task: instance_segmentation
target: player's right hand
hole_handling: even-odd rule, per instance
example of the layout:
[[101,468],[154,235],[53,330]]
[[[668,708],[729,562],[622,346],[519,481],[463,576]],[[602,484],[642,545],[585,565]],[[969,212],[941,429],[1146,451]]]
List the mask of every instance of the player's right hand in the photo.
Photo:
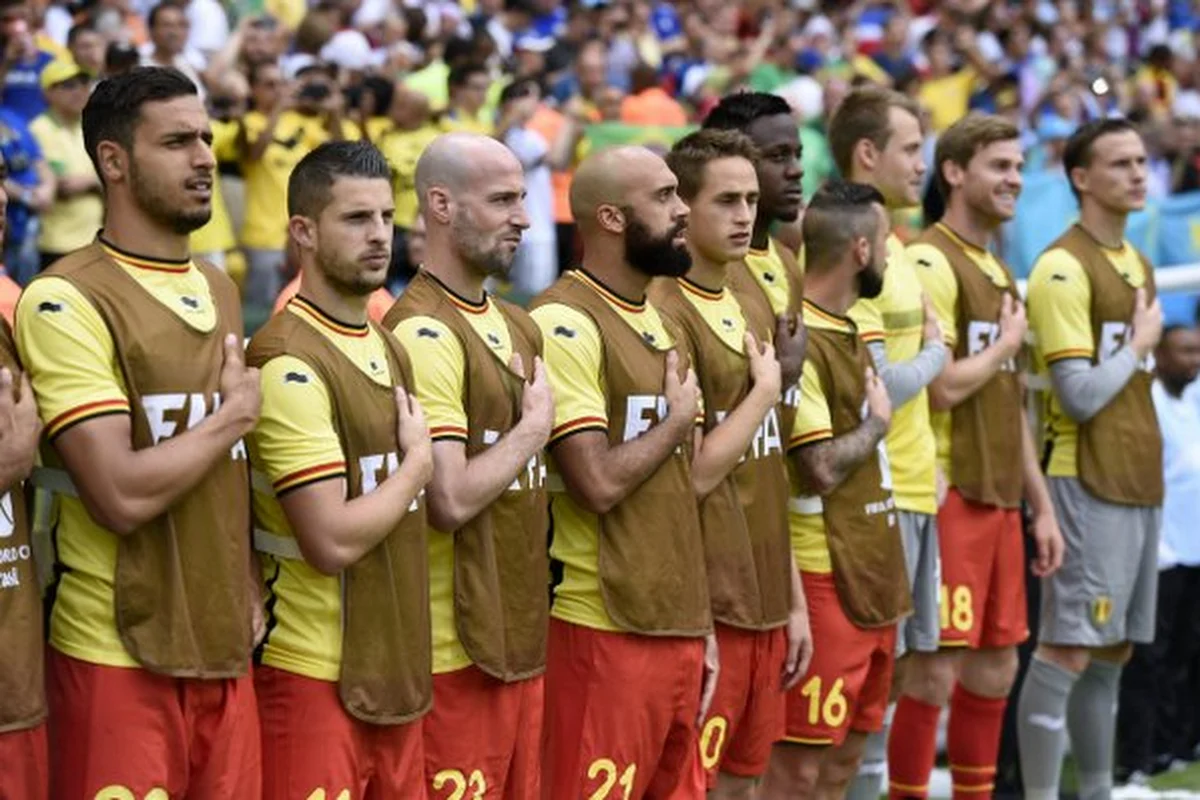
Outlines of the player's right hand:
[[[521,422],[531,425],[544,445],[549,436],[553,425],[555,410],[553,392],[548,379],[544,361],[535,355],[532,378],[524,383],[522,401]],[[520,355],[513,353],[511,364],[513,371],[521,375],[526,375]]]
[[1163,323],[1163,316],[1160,300],[1156,297],[1153,302],[1147,302],[1147,296],[1144,288],[1138,288],[1136,292],[1134,310],[1131,322],[1131,343],[1140,358],[1145,358],[1157,345],[1162,335]]
[[1018,300],[1014,300],[1011,295],[1005,294],[1002,301],[999,323],[1000,330],[998,343],[1003,349],[1003,354],[1009,359],[1016,357],[1023,347],[1028,327],[1024,305]]
[[413,458],[415,464],[421,467],[426,480],[432,476],[433,465],[431,440],[423,410],[415,394],[410,394],[401,387],[395,387],[395,400],[397,411],[397,442],[407,464]]
[[775,350],[770,342],[765,341],[760,345],[754,335],[749,331],[745,334],[744,341],[745,351],[749,360],[750,373],[753,387],[765,391],[773,398],[778,398],[781,388],[781,369],[775,355]]
[[807,347],[807,329],[799,314],[786,314],[778,316],[775,337],[776,356],[781,368],[782,384],[790,388],[798,382],[801,375]]
[[17,468],[13,471],[22,478],[28,475],[33,468],[42,427],[35,402],[32,388],[27,376],[22,375],[18,397],[14,397],[13,376],[9,369],[4,368],[0,370],[0,457]]
[[883,381],[875,372],[873,368],[867,367],[865,375],[865,391],[867,406],[869,414],[881,420],[886,425],[890,425],[892,410],[891,402],[889,398]]
[[668,417],[688,421],[685,430],[690,433],[699,409],[700,395],[697,378],[694,371],[690,367],[682,382],[679,377],[679,357],[676,349],[667,353],[664,383],[664,395],[667,401]]
[[219,379],[221,398],[221,410],[233,415],[243,429],[243,433],[249,433],[258,419],[261,403],[261,387],[259,369],[246,366],[242,343],[236,335],[228,334],[224,341],[224,360]]

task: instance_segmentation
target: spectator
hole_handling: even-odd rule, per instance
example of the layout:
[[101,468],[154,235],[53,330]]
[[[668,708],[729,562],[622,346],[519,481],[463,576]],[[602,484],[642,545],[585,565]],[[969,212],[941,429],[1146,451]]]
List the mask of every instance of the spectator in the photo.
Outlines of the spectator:
[[[994,76],[994,69],[976,48],[974,31],[963,25],[952,34],[954,38],[937,28],[926,36],[925,47],[930,67],[919,91],[919,99],[930,110],[933,129],[939,133],[967,114],[970,98],[978,80],[988,81]],[[955,67],[955,60],[961,62]]]
[[448,91],[448,105],[441,117],[440,123],[442,130],[447,132],[458,131],[490,135],[493,129],[493,122],[484,115],[484,107],[491,82],[487,68],[479,63],[468,63],[451,68],[447,81]]
[[105,55],[105,68],[103,77],[110,77],[128,72],[139,65],[141,58],[137,49],[131,45],[120,42],[110,42],[107,47]]
[[91,243],[102,224],[103,208],[100,182],[84,144],[81,116],[88,99],[90,82],[86,73],[73,62],[60,60],[51,63],[41,73],[41,84],[49,103],[49,109],[33,121],[29,128],[47,159],[54,176],[55,200],[42,216],[39,240],[40,266],[44,269],[65,254]]
[[105,73],[105,59],[107,43],[104,38],[90,23],[84,22],[72,27],[67,37],[67,43],[70,54],[74,61],[95,80]]
[[640,63],[634,70],[632,76],[632,94],[623,100],[621,108],[621,121],[627,124],[653,126],[682,126],[688,123],[687,111],[663,89],[659,82],[656,70],[648,65]]
[[404,271],[401,263],[405,254],[405,242],[411,228],[418,218],[418,202],[415,191],[415,172],[417,160],[427,145],[442,132],[433,124],[428,98],[399,82],[395,87],[388,111],[386,125],[373,140],[384,155],[393,171],[393,185],[395,209],[393,221],[394,226],[392,262],[389,281],[402,280]]
[[550,144],[537,132],[528,126],[541,100],[538,84],[530,79],[512,83],[502,91],[500,113],[495,135],[518,157],[525,174],[526,199],[525,204],[530,224],[523,234],[512,268],[511,276],[515,289],[530,298],[550,286],[558,275],[553,199],[549,161]]
[[187,50],[196,53],[206,61],[222,49],[226,44],[230,35],[229,19],[219,0],[186,0],[184,7],[188,25]]
[[132,45],[136,48],[145,44],[149,40],[146,25],[141,15],[131,7],[128,0],[97,0],[90,12],[91,21],[95,26],[109,41]]
[[38,249],[39,214],[49,209],[54,199],[55,183],[53,174],[44,157],[41,149],[25,122],[13,112],[0,108],[0,150],[5,166],[4,191],[7,197],[7,217],[4,229],[4,271],[22,286],[38,273],[40,264]]
[[54,56],[46,50],[39,48],[31,27],[31,15],[26,0],[0,0],[0,52],[3,58],[0,68],[3,78],[3,90],[0,96],[0,106],[11,110],[28,123],[46,110],[47,102],[40,79],[43,70],[54,60]]
[[1166,328],[1156,352],[1156,380],[1151,390],[1163,437],[1165,493],[1159,554],[1159,584],[1155,639],[1151,645],[1138,645],[1122,677],[1119,711],[1118,782],[1145,783],[1149,776],[1168,768],[1174,760],[1190,761],[1200,707],[1200,689],[1190,675],[1200,658],[1200,532],[1195,524],[1200,514],[1200,394],[1193,383],[1200,368],[1200,331],[1192,327],[1176,326]]
[[174,0],[165,0],[154,7],[148,17],[151,42],[140,49],[141,65],[146,66],[173,67],[188,77],[199,88],[201,100],[205,100],[205,85],[199,72],[204,66],[204,59],[198,53],[186,51],[189,32],[189,23],[184,8]]
[[[0,315],[11,328],[13,322],[15,307],[21,291],[20,286],[7,275],[4,270],[0,270]],[[6,216],[6,207],[7,199],[4,192],[0,190],[0,238],[7,233]],[[1,155],[0,157],[0,179],[6,187],[8,183],[7,167]]]
[[292,169],[307,153],[326,140],[358,138],[357,127],[342,118],[342,93],[337,91],[331,71],[319,62],[312,62],[296,71],[294,85],[285,85],[279,66],[269,63],[260,65],[251,72],[251,92],[255,107],[243,119],[239,149],[240,161],[245,183],[245,214],[241,237],[247,260],[248,270],[244,292],[247,315],[260,322],[272,305],[280,289],[287,231],[286,194],[288,178]]

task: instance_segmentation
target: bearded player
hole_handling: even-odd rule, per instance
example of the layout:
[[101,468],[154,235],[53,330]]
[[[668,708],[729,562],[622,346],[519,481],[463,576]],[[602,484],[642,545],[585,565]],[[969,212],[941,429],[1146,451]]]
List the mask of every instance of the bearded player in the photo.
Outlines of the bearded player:
[[1011,273],[989,250],[1002,224],[1013,216],[1021,187],[1022,155],[1016,126],[996,116],[970,115],[941,134],[935,156],[936,181],[946,203],[946,215],[908,248],[908,255],[937,312],[951,354],[944,372],[928,387],[940,467],[950,489],[937,515],[942,568],[941,638],[938,653],[913,653],[896,715],[907,724],[893,726],[889,775],[892,797],[924,797],[934,763],[937,728],[942,706],[951,705],[947,742],[955,797],[989,796],[993,787],[1003,714],[1017,669],[1016,646],[1027,637],[1021,508],[1022,499],[1029,503],[1039,555],[1033,567],[1035,575],[1049,576],[1061,562],[1062,544],[1024,408],[1024,384],[1019,372],[1026,328],[1023,309]]
[[1125,120],[1101,120],[1081,127],[1067,142],[1063,163],[1080,207],[1080,218],[1035,262],[1028,289],[1030,316],[1040,362],[1048,368],[1051,385],[1047,414],[1049,489],[1066,548],[1062,569],[1044,580],[1038,646],[1022,687],[1018,715],[1020,756],[1026,797],[1039,800],[1057,795],[1065,736],[1069,731],[1083,799],[1107,797],[1111,791],[1115,719],[1120,673],[1134,643],[1153,640],[1157,586],[1157,554],[1163,487],[1161,436],[1151,395],[1151,355],[1163,329],[1151,264],[1125,237],[1128,216],[1146,204],[1147,150],[1135,128]]
[[555,587],[548,642],[542,796],[548,800],[569,797],[695,797],[704,793],[696,734],[713,691],[717,665],[703,543],[690,463],[700,398],[685,339],[645,297],[652,277],[682,277],[690,266],[685,237],[689,212],[677,193],[677,180],[662,159],[642,147],[619,147],[592,154],[580,165],[571,188],[571,207],[586,246],[582,268],[569,272],[535,301],[532,316],[541,329],[557,413],[549,451],[562,488],[552,485],[553,559],[561,564],[561,579]]
[[553,397],[540,359],[542,334],[523,310],[490,295],[483,286],[490,277],[507,275],[528,220],[524,205],[525,184],[521,164],[507,148],[490,137],[461,133],[443,135],[429,145],[416,164],[416,183],[428,239],[424,264],[385,320],[413,356],[415,379],[434,439],[434,475],[429,487],[430,539],[430,589],[433,631],[434,707],[424,722],[426,776],[432,799],[460,796],[462,789],[514,800],[538,798],[547,618],[547,503],[542,452],[553,422]]
[[[792,545],[810,612],[815,655],[806,674],[788,696],[786,738],[775,746],[762,794],[771,800],[844,795],[857,767],[868,735],[882,728],[894,667],[897,624],[912,608],[883,440],[892,414],[884,384],[874,373],[865,342],[847,312],[861,298],[877,297],[883,287],[888,224],[881,194],[867,185],[836,182],[823,187],[810,202],[803,224],[808,268],[804,314],[809,334],[809,348],[801,381],[801,399],[789,445],[793,495],[789,502]],[[846,769],[826,768],[832,758]]]
[[93,243],[63,258],[28,286],[17,308],[16,338],[46,425],[43,483],[60,502],[56,530],[59,578],[53,590],[47,668],[53,797],[76,799],[106,792],[144,797],[157,791],[174,796],[254,796],[261,784],[259,725],[249,667],[261,590],[250,548],[249,475],[243,436],[252,430],[260,405],[259,375],[244,364],[240,303],[236,287],[221,271],[189,257],[188,235],[211,217],[213,159],[208,118],[194,83],[174,69],[144,68],[99,83],[82,114],[85,145],[105,188],[105,227]]

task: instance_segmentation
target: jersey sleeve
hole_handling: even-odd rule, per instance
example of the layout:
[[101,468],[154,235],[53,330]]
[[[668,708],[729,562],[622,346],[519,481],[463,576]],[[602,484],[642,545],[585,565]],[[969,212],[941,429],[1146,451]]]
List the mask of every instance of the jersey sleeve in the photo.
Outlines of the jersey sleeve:
[[885,329],[883,323],[882,314],[877,304],[873,300],[860,299],[852,306],[847,315],[850,319],[854,321],[862,340],[868,343],[877,341],[881,342],[885,340]]
[[468,434],[468,422],[463,400],[465,361],[461,345],[451,330],[441,322],[429,316],[416,316],[402,321],[393,332],[410,355],[418,399],[424,411],[432,440],[455,440],[466,442]]
[[238,122],[226,121],[213,120],[211,124],[213,139],[211,148],[217,161],[225,162],[236,160],[238,155],[237,150]]
[[788,444],[789,450],[832,438],[832,421],[828,402],[813,363],[807,359],[803,366],[800,382],[800,399]]
[[1068,358],[1091,358],[1094,352],[1090,312],[1090,284],[1080,262],[1064,250],[1056,249],[1043,254],[1035,264],[1028,283],[1028,321],[1035,335],[1037,351],[1046,365]]
[[253,434],[255,467],[264,473],[278,496],[318,481],[345,476],[347,471],[345,457],[336,430],[328,390],[321,378],[303,360],[287,355],[271,359],[261,369],[261,413]]
[[115,344],[104,322],[94,307],[72,284],[60,278],[46,277],[32,282],[25,290],[17,306],[15,322],[15,337],[21,360],[28,372],[48,439],[52,440],[73,425],[101,416],[130,412],[129,400],[116,359]]
[[943,337],[948,347],[953,348],[957,342],[957,314],[958,286],[953,270],[943,252],[932,245],[918,242],[907,249],[908,258],[912,264],[924,291],[928,295],[943,330]]
[[536,309],[530,314],[543,334],[544,358],[551,387],[555,397],[555,420],[550,439],[551,444],[573,433],[585,430],[607,430],[608,421],[606,397],[602,385],[602,345],[598,329],[586,315],[562,304],[549,304]]

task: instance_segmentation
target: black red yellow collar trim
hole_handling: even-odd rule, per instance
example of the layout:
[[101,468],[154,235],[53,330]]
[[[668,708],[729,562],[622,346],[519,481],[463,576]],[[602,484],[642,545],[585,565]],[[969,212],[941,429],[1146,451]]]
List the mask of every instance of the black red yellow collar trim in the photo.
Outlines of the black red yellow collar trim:
[[366,337],[369,331],[368,324],[355,325],[338,320],[325,312],[309,300],[298,295],[289,300],[289,307],[314,321],[323,327],[342,335],[359,338]]

